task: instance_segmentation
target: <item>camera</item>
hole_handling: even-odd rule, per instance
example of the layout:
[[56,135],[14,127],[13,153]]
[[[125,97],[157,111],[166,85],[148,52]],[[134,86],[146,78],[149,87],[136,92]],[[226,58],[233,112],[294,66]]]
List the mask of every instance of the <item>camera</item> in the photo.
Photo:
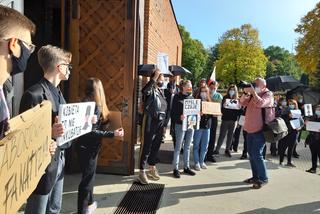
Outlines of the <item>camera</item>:
[[239,84],[238,83],[239,88],[243,88],[241,89],[253,87],[255,86],[255,83],[251,83],[241,80]]

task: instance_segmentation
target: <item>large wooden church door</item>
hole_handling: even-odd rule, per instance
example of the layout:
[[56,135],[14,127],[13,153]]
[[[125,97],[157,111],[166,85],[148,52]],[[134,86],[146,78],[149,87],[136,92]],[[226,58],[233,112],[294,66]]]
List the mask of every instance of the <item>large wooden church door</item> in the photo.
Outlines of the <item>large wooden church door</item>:
[[98,172],[120,174],[133,174],[134,170],[134,145],[136,137],[135,112],[135,100],[136,95],[135,90],[136,75],[135,54],[135,33],[136,0],[71,0],[70,3],[71,18],[70,29],[70,47],[73,54],[73,69],[70,82],[70,101],[77,101],[81,96],[86,79],[90,77],[96,77],[100,79],[104,85],[108,108],[112,111],[120,111],[122,114],[122,121],[125,132],[125,136],[123,141],[105,139],[103,144],[98,161]]

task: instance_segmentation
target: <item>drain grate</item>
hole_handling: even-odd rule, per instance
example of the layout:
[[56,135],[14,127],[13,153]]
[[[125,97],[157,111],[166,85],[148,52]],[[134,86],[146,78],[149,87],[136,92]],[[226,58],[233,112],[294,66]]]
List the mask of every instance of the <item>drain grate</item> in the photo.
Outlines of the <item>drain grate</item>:
[[157,184],[151,183],[148,185],[142,185],[138,183],[133,183],[131,187],[122,200],[119,205],[115,212],[115,214],[141,214],[139,213],[148,214],[153,214],[157,211],[159,204],[164,188],[165,184]]

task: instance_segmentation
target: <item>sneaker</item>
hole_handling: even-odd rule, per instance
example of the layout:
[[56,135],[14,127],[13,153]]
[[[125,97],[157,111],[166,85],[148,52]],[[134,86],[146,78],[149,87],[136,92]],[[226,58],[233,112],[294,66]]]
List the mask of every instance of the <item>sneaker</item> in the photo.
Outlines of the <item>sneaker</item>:
[[149,184],[149,181],[147,176],[145,172],[140,172],[138,177],[138,181],[143,185],[145,185]]
[[184,173],[192,176],[193,176],[197,174],[193,171],[188,167],[189,168],[184,168]]
[[231,158],[232,156],[230,152],[231,151],[225,151],[225,156]]
[[97,203],[95,200],[92,204],[87,207],[85,213],[88,214],[92,214],[97,208]]
[[157,169],[153,169],[149,170],[149,172],[147,173],[147,177],[151,180],[157,181],[160,180],[160,175],[158,173]]
[[286,165],[287,167],[291,167],[295,168],[296,166],[295,165],[291,163],[287,163]]
[[252,189],[260,189],[267,184],[268,184],[268,181],[257,181],[253,184]]
[[207,167],[205,163],[204,162],[201,166],[201,169],[207,169]]
[[216,160],[213,156],[209,157],[208,157],[206,161],[214,163],[218,162]]
[[253,184],[256,183],[257,179],[251,178],[247,179],[242,182],[249,184]]
[[196,171],[200,171],[201,169],[199,164],[195,164],[194,168]]
[[181,177],[180,174],[179,170],[175,169],[174,168],[173,175],[175,178],[180,178]]
[[308,170],[306,170],[306,172],[313,173],[313,174],[316,173],[316,169],[311,168]]

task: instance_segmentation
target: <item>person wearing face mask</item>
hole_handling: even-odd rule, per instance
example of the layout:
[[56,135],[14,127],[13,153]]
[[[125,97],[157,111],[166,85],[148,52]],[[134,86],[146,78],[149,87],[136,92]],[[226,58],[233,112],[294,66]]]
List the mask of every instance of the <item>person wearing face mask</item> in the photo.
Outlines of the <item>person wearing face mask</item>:
[[[160,177],[156,168],[156,160],[157,156],[163,137],[163,133],[165,128],[167,108],[167,103],[166,98],[163,91],[164,77],[159,69],[155,69],[151,77],[149,82],[145,85],[142,91],[144,103],[144,128],[143,139],[142,144],[140,150],[140,165],[139,163],[140,171],[138,180],[141,184],[145,185],[149,183],[149,179],[154,180],[159,180]],[[147,162],[149,166],[149,171],[146,173]]]
[[[71,53],[57,47],[51,45],[47,45],[40,48],[38,52],[38,61],[44,73],[44,77],[37,83],[24,92],[20,105],[20,112],[23,112],[41,103],[45,100],[51,101],[52,107],[52,138],[55,139],[63,135],[64,131],[62,124],[58,122],[59,104],[65,104],[66,102],[59,88],[60,82],[68,80],[69,78],[71,66],[70,64],[72,55]],[[26,214],[60,213],[62,200],[64,174],[65,158],[65,149],[71,146],[71,142],[58,147],[54,154],[54,155],[44,174],[41,178],[36,188],[28,199],[25,211]]]
[[[205,163],[205,157],[206,155],[209,142],[211,123],[212,118],[211,115],[202,114],[201,116],[200,125],[200,129],[194,131],[193,146],[194,166],[196,171],[200,171],[200,169],[207,169],[207,167]],[[210,91],[208,87],[204,86],[201,86],[199,90],[195,97],[197,99],[201,99],[202,101],[211,102]]]
[[[292,162],[292,157],[294,146],[296,145],[297,141],[297,137],[298,133],[301,128],[295,129],[291,126],[290,122],[293,118],[290,112],[292,110],[298,110],[298,105],[296,101],[292,99],[291,99],[289,100],[288,101],[288,109],[284,115],[283,113],[281,117],[282,117],[286,123],[288,128],[288,135],[281,139],[278,144],[279,154],[279,165],[283,165],[284,158],[286,150],[288,150],[287,155],[287,166],[291,167],[295,167],[295,166]],[[301,126],[302,126],[304,122],[301,116],[300,120]]]
[[175,125],[176,145],[174,150],[173,167],[173,176],[176,178],[180,178],[179,163],[179,157],[182,145],[183,143],[184,147],[183,157],[184,165],[184,173],[193,176],[196,174],[190,168],[190,147],[193,139],[194,131],[193,129],[189,129],[183,132],[182,121],[186,118],[183,114],[183,104],[185,99],[193,99],[192,92],[192,86],[191,81],[187,80],[182,80],[180,83],[181,92],[174,97],[171,114],[175,121]]
[[[309,169],[305,171],[311,173],[316,173],[318,164],[318,160],[320,160],[320,129],[319,132],[312,132],[310,131],[306,139],[305,143],[309,146],[311,154],[312,165],[313,166]],[[318,122],[320,122],[320,105],[317,105],[315,109],[313,119],[312,117],[309,121]],[[307,122],[305,123],[308,123],[308,120]]]
[[10,75],[12,76],[16,74],[24,72],[26,68],[29,57],[35,49],[35,45],[32,44],[31,37],[35,32],[36,28],[33,22],[19,12],[6,6],[0,5],[0,51],[0,70],[1,68],[0,77],[0,103],[1,107],[0,116],[0,139],[4,138],[5,132],[9,129],[8,125],[8,121],[10,117],[10,114],[5,95],[7,91],[8,92],[4,86],[5,82],[9,79]]
[[[213,153],[214,153],[216,141],[216,133],[218,125],[218,117],[216,116],[212,116],[212,122],[210,132],[210,137],[208,149],[207,153],[206,158],[207,161],[215,163],[216,161],[216,160]],[[222,103],[223,97],[218,91],[219,83],[216,81],[212,81],[211,79],[208,83],[210,90],[210,94],[212,102]]]
[[215,149],[214,154],[219,154],[219,151],[221,147],[226,136],[227,136],[226,146],[225,150],[225,154],[227,157],[231,157],[230,149],[233,137],[237,124],[238,117],[239,117],[241,113],[240,109],[231,109],[227,108],[226,104],[226,100],[229,99],[233,102],[239,102],[238,97],[238,91],[236,85],[230,85],[227,91],[227,96],[226,94],[223,98],[221,111],[222,113],[222,121],[220,129],[220,134],[219,136],[217,145]]
[[[245,122],[243,127],[247,134],[247,146],[251,168],[252,173],[252,177],[244,181],[245,183],[252,184],[254,189],[260,189],[264,185],[268,183],[267,171],[263,156],[263,151],[265,147],[265,138],[263,132],[264,122],[269,123],[275,119],[274,100],[273,93],[269,91],[266,85],[266,80],[258,77],[255,81],[255,88],[252,86],[244,89],[245,93],[241,96],[240,101],[241,105],[246,107]],[[265,118],[262,118],[263,107],[265,111]]]

